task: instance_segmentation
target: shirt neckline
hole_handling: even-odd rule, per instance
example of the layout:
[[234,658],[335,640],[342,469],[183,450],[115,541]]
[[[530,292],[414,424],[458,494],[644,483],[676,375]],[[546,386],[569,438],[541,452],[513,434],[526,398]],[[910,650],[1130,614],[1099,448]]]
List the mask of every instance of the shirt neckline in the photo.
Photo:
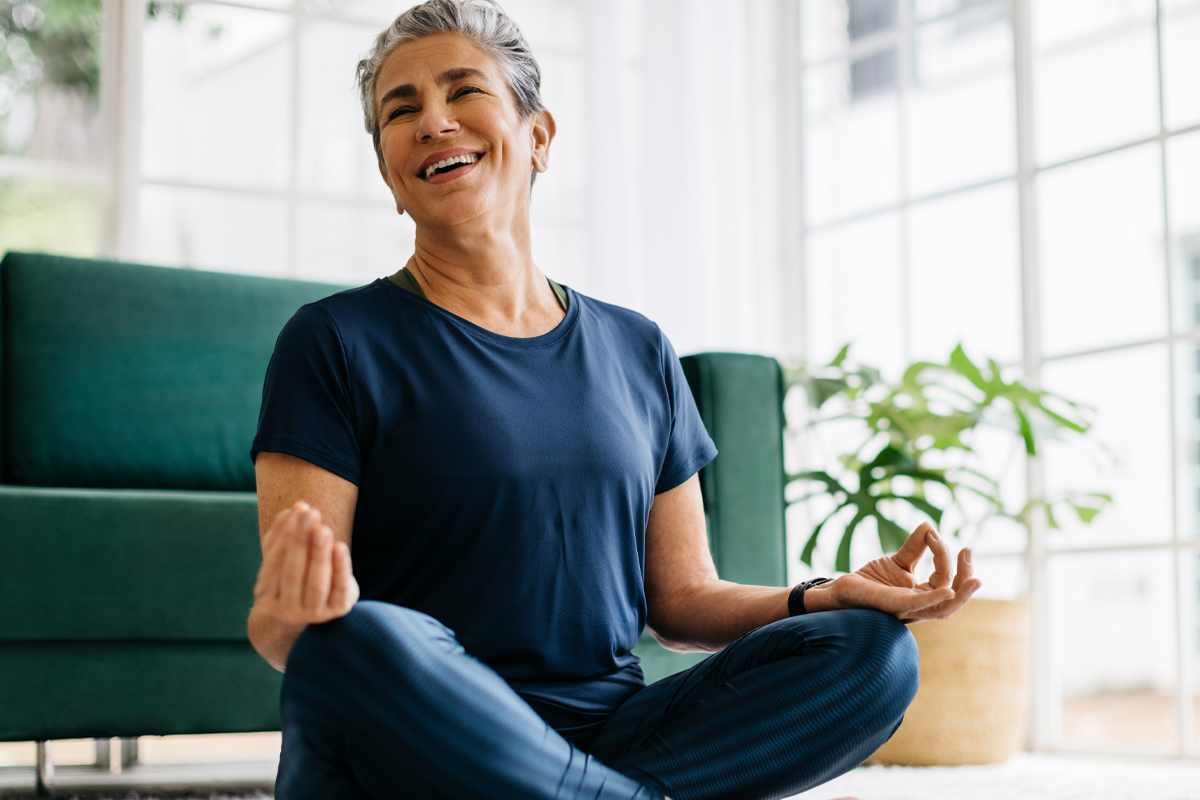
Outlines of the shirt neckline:
[[385,284],[393,295],[436,314],[473,336],[507,347],[522,349],[534,349],[551,345],[568,335],[579,318],[579,296],[568,286],[562,286],[568,297],[568,306],[564,318],[550,331],[534,337],[510,337],[488,330],[433,303],[427,299],[397,285],[389,277],[377,278],[377,283]]

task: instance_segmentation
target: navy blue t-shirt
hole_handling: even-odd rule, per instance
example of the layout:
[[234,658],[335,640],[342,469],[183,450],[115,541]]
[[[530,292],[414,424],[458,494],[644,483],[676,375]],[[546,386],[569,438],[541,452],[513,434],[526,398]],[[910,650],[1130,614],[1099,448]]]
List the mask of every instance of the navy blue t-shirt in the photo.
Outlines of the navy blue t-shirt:
[[633,649],[647,620],[644,578],[645,530],[654,495],[682,484],[715,456],[673,349],[656,324],[634,312],[570,292],[567,315],[555,329],[539,337],[513,338],[492,333],[382,279],[302,307],[281,331],[267,372],[259,425],[251,452],[287,453],[335,473],[360,487],[352,536],[352,565],[364,599],[383,600],[429,614],[453,630],[466,651],[494,669],[557,729],[584,734],[645,683]]

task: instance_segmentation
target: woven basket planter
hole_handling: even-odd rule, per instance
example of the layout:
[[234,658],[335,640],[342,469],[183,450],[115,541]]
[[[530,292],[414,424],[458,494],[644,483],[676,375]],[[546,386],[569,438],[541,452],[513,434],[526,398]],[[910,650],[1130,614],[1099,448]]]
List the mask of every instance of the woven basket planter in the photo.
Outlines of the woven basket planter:
[[876,752],[868,762],[918,766],[1002,763],[1021,747],[1024,740],[1029,699],[1032,626],[1030,602],[1025,598],[1014,601],[974,599],[948,620],[919,623],[910,627],[920,650],[920,688],[896,734]]

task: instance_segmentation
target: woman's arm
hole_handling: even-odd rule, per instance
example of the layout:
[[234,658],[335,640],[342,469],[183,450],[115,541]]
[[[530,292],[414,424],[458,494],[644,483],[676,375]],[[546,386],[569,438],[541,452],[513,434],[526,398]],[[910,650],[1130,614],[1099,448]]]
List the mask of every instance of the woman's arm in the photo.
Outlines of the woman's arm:
[[[755,628],[788,617],[789,588],[738,585],[719,579],[709,550],[698,476],[694,476],[680,486],[656,496],[650,513],[646,537],[645,588],[648,606],[648,628],[659,642],[671,650],[714,652]],[[905,621],[946,618],[962,607],[981,584],[972,575],[968,549],[960,552],[957,575],[952,574],[950,554],[930,525],[924,523],[917,528],[896,555],[875,560],[858,571],[807,591],[804,596],[805,609],[809,612],[850,608],[875,608]],[[918,586],[912,572],[927,547],[933,551],[935,570],[929,581]]]
[[255,586],[255,601],[248,620],[248,635],[257,652],[274,667],[282,672],[293,643],[307,624],[320,623],[347,614],[359,597],[358,586],[353,576],[349,547],[358,490],[354,484],[326,470],[290,455],[262,452],[256,458],[256,475],[263,563]]

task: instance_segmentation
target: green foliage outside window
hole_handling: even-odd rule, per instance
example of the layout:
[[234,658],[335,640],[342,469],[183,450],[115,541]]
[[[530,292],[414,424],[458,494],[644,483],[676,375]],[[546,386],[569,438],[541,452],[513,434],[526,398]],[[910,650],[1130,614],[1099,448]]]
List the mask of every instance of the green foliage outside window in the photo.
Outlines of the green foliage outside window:
[[0,87],[0,115],[5,114],[3,97],[34,89],[44,80],[64,88],[82,91],[95,100],[99,92],[101,21],[101,0],[50,0],[43,2],[0,0]]
[[[999,363],[975,364],[959,345],[945,363],[917,362],[907,367],[898,383],[886,383],[878,370],[851,362],[848,344],[831,363],[817,367],[800,366],[785,371],[786,386],[802,388],[808,404],[808,428],[840,420],[858,423],[855,443],[837,456],[836,465],[789,475],[789,482],[809,490],[793,503],[828,495],[836,507],[813,527],[800,558],[809,566],[820,534],[839,512],[850,509],[836,554],[835,569],[849,572],[851,541],[863,522],[874,519],[883,551],[892,553],[901,546],[909,532],[893,519],[898,505],[914,508],[940,526],[945,512],[953,505],[968,524],[978,526],[992,516],[1008,516],[1028,527],[1034,513],[1045,513],[1050,528],[1058,528],[1056,513],[1074,513],[1088,524],[1112,498],[1099,492],[1070,492],[1051,497],[1033,498],[1017,509],[1009,508],[1001,494],[998,476],[985,465],[973,446],[972,433],[986,424],[1009,431],[1028,456],[1038,456],[1046,439],[1088,435],[1090,409],[1053,393],[1032,389],[1019,381],[1006,381]],[[979,499],[985,511],[973,520],[963,501],[969,495]],[[941,502],[930,496],[929,487],[942,486]]]

